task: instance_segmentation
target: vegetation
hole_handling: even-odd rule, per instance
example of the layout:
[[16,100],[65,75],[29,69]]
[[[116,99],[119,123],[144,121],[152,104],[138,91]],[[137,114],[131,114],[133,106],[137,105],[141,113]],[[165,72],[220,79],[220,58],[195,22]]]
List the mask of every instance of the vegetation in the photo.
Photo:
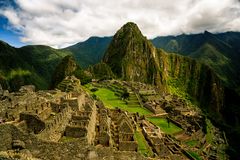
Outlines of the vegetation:
[[129,98],[130,95],[128,91],[126,90],[128,89],[124,89],[121,95],[121,98],[125,100]]
[[[231,32],[219,34],[212,34],[206,31],[204,34],[172,36],[157,38],[151,41],[158,47],[167,51],[189,56],[190,58],[174,54],[170,54],[161,50],[157,50],[141,33],[136,24],[132,23],[126,23],[117,33],[113,38],[114,39],[110,44],[111,38],[91,38],[85,42],[77,44],[62,50],[57,50],[47,46],[27,46],[18,49],[10,46],[0,40],[0,82],[4,89],[14,90],[18,90],[21,85],[30,84],[34,84],[39,89],[47,89],[50,83],[50,80],[57,65],[66,55],[74,55],[81,65],[86,67],[90,64],[94,64],[100,61],[105,51],[103,60],[106,64],[102,63],[96,66],[93,70],[93,76],[99,74],[101,79],[111,78],[112,73],[116,74],[118,78],[129,80],[139,81],[157,85],[159,89],[168,88],[170,92],[177,95],[186,100],[191,101],[196,100],[206,114],[226,131],[227,136],[230,140],[230,145],[234,144],[237,152],[240,148],[239,142],[235,140],[240,138],[238,118],[240,114],[239,105],[240,85],[240,67],[239,63],[240,59],[240,49],[239,44],[240,38],[240,34],[235,32]],[[77,68],[73,73],[85,84],[91,81],[91,75],[82,70]],[[142,114],[146,114],[144,110],[137,105],[130,108],[124,102],[119,106],[117,102],[110,107],[122,107],[133,112],[138,111]],[[56,76],[57,81],[65,76]],[[121,101],[117,92],[116,93],[117,100]],[[69,75],[64,73],[58,75]],[[116,100],[105,100],[110,102]],[[60,67],[59,72],[63,72]],[[101,96],[96,94],[97,98]]]
[[154,67],[154,64],[151,52],[152,47],[153,47],[151,43],[144,37],[139,29],[135,23],[129,22],[123,26],[120,30],[118,30],[105,53],[103,58],[103,62],[107,64],[111,69],[114,74],[119,78],[126,80],[133,81],[139,81],[149,83],[153,82],[153,76],[152,71]]
[[153,156],[153,152],[148,144],[140,130],[139,130],[135,132],[134,135],[134,139],[136,139],[138,143],[138,149],[140,153],[147,157],[151,157]]
[[[124,101],[111,90],[106,88],[98,88],[98,90],[94,92],[94,96],[95,95],[103,102],[106,107],[111,108],[118,108],[129,112],[134,113],[138,112],[140,115],[145,115],[152,114],[152,112],[151,112],[145,108],[143,108],[138,105],[129,107],[126,103],[125,101]],[[84,86],[88,89],[89,92],[93,87],[89,84]]]
[[81,83],[81,85],[84,85],[91,82],[92,80],[92,76],[86,71],[85,71],[82,69],[77,65],[77,69],[72,73],[76,78],[80,79]]
[[102,80],[115,78],[115,76],[112,71],[110,67],[105,63],[101,63],[103,62],[99,63],[88,68],[87,70],[91,73],[93,78],[96,79]]
[[173,123],[166,121],[168,120],[164,118],[154,117],[148,117],[147,119],[154,124],[159,127],[160,127],[161,131],[162,131],[167,134],[174,134],[179,132],[183,130],[182,129],[178,127],[174,124]]
[[167,82],[169,91],[172,95],[176,95],[181,98],[190,103],[192,103],[192,98],[186,91],[186,89],[183,82],[179,79],[169,78]]
[[186,141],[185,144],[186,144],[190,147],[193,147],[197,145],[198,143],[198,141],[196,140],[188,140],[190,141]]
[[46,89],[49,85],[52,74],[57,64],[61,60],[64,55],[68,54],[67,52],[63,52],[52,48],[47,46],[28,46],[20,48],[15,48],[10,46],[6,43],[0,41],[0,77],[2,86],[6,89],[8,89],[11,91],[18,90],[21,85],[33,84],[39,89]]
[[207,124],[206,128],[207,126],[206,130],[207,134],[206,132],[206,141],[210,144],[211,144],[214,136],[214,129],[212,123],[211,124],[210,120],[206,119],[206,126]]
[[83,42],[78,43],[72,46],[63,49],[63,51],[67,51],[71,52],[74,57],[80,66],[85,69],[91,65],[94,65],[100,62],[112,38],[110,37],[90,37],[89,39]]
[[196,160],[202,160],[202,159],[197,153],[192,151],[188,151],[189,154]]
[[72,56],[67,56],[63,58],[63,59],[58,65],[55,70],[53,75],[51,84],[50,88],[52,89],[56,87],[65,77],[72,75],[75,70],[77,69],[77,65],[75,61]]
[[65,136],[61,137],[62,138],[58,141],[61,142],[65,143],[68,142],[72,142],[77,140],[77,138],[70,137]]
[[153,44],[158,48],[161,48],[168,52],[171,52],[180,54],[191,57],[197,60],[202,62],[211,67],[224,82],[228,86],[232,88],[236,87],[236,89],[239,88],[240,79],[235,75],[239,75],[239,61],[240,57],[235,55],[237,51],[239,54],[240,48],[236,43],[240,41],[240,34],[237,32],[229,32],[217,34],[213,34],[206,31],[206,32],[202,34],[188,35],[184,35],[176,36],[158,37],[152,40]]

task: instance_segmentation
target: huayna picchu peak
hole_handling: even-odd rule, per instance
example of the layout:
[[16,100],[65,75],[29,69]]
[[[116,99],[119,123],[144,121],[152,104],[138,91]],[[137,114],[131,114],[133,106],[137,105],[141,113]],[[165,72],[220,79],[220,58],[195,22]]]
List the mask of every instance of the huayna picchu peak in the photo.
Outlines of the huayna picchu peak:
[[103,58],[103,62],[109,65],[115,75],[116,74],[121,79],[132,81],[139,81],[147,83],[154,83],[153,77],[154,79],[153,71],[151,71],[155,69],[154,62],[153,52],[154,48],[152,44],[144,37],[136,24],[129,22],[122,27],[114,36]]
[[[136,23],[128,22],[119,29],[113,37],[94,37],[63,49],[54,49],[48,46],[36,45],[17,48],[13,47],[0,40],[0,159],[64,159],[80,160],[117,159],[121,160],[136,159],[142,160],[153,159],[187,159],[191,160],[204,159],[221,159],[225,160],[238,157],[239,141],[239,124],[240,108],[238,100],[240,95],[237,87],[239,83],[236,72],[239,49],[235,40],[240,40],[240,34],[236,33],[214,34],[206,31],[201,34],[160,37],[149,41],[142,33]],[[231,82],[230,76],[234,77]]]

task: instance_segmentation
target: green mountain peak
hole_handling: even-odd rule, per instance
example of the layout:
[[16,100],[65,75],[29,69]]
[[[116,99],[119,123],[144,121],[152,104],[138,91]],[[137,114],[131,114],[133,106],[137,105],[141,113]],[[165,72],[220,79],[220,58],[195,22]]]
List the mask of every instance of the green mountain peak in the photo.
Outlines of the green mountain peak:
[[68,76],[72,75],[75,70],[77,69],[77,65],[73,57],[69,55],[65,57],[62,60],[57,66],[54,72],[52,79],[52,83],[50,87],[51,88],[55,88],[62,80]]
[[134,81],[139,81],[148,83],[152,82],[153,75],[148,71],[152,68],[154,68],[153,53],[154,48],[152,44],[143,36],[137,25],[131,22],[129,22],[120,28],[114,36],[104,56],[103,61],[104,62],[109,65],[113,72],[116,76],[125,80]]

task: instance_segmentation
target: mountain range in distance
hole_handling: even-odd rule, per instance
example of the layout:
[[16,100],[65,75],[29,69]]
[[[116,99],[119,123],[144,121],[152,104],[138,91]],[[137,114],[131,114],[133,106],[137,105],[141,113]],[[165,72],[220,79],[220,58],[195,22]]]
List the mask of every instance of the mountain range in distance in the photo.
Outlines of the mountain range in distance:
[[[206,31],[204,33],[198,34],[192,34],[188,35],[184,34],[177,36],[161,36],[150,40],[156,48],[161,48],[170,53],[175,53],[190,57],[208,65],[213,69],[224,82],[226,84],[230,87],[236,89],[239,93],[240,71],[240,64],[238,63],[240,59],[240,46],[238,45],[240,41],[240,32],[229,32],[213,34]],[[54,68],[61,58],[67,55],[73,55],[82,68],[87,68],[88,66],[96,64],[100,62],[112,39],[112,37],[91,37],[87,40],[76,44],[63,49],[54,49],[50,47],[41,45],[32,45],[19,48],[14,48],[3,42],[0,43],[2,52],[1,53],[2,60],[5,61],[0,64],[5,64],[2,66],[8,66],[9,69],[5,69],[1,66],[0,72],[2,77],[7,77],[11,70],[16,70],[16,68],[20,68],[32,71],[31,73],[38,72],[35,76],[39,76],[42,81],[37,83],[37,86],[42,89],[46,88],[49,81],[49,77],[52,73]],[[3,49],[9,50],[14,50],[15,54],[9,55],[13,62],[16,61],[13,66],[7,64],[11,63],[4,60]],[[45,67],[40,64],[45,61],[48,62],[49,68],[46,78],[41,78],[45,73],[47,71],[39,71],[39,63],[41,67]],[[39,58],[41,58],[41,62],[35,62]],[[20,62],[24,59],[24,63]],[[31,60],[34,56],[35,58]]]

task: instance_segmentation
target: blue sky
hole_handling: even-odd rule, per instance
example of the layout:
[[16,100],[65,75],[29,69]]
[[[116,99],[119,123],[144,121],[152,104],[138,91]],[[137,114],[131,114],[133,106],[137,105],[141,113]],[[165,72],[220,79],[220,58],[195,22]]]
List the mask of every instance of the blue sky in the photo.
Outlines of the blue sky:
[[[7,17],[1,16],[0,14],[0,40],[4,41],[8,43],[13,46],[18,47],[20,47],[25,45],[28,43],[24,43],[20,41],[20,38],[21,34],[17,34],[17,33],[12,30],[14,29],[10,29],[11,25],[12,24],[9,24]],[[17,5],[14,0],[0,0],[0,9],[1,9],[8,6],[5,5],[11,6],[16,9],[17,7]]]
[[26,45],[26,43],[21,42],[19,36],[20,38],[20,34],[18,34],[9,29],[7,29],[8,24],[8,20],[5,18],[1,16],[0,17],[0,40],[4,41],[11,45],[15,47],[20,47]]
[[202,33],[206,30],[213,32],[240,31],[240,0],[163,0],[122,0],[120,1],[106,0],[22,0],[0,0],[0,39],[7,42],[12,45],[18,47],[27,44],[33,44],[48,45],[57,48],[62,48],[85,40],[92,36],[113,36],[121,26],[130,21],[136,23],[147,38],[152,38],[160,36],[198,33]]

